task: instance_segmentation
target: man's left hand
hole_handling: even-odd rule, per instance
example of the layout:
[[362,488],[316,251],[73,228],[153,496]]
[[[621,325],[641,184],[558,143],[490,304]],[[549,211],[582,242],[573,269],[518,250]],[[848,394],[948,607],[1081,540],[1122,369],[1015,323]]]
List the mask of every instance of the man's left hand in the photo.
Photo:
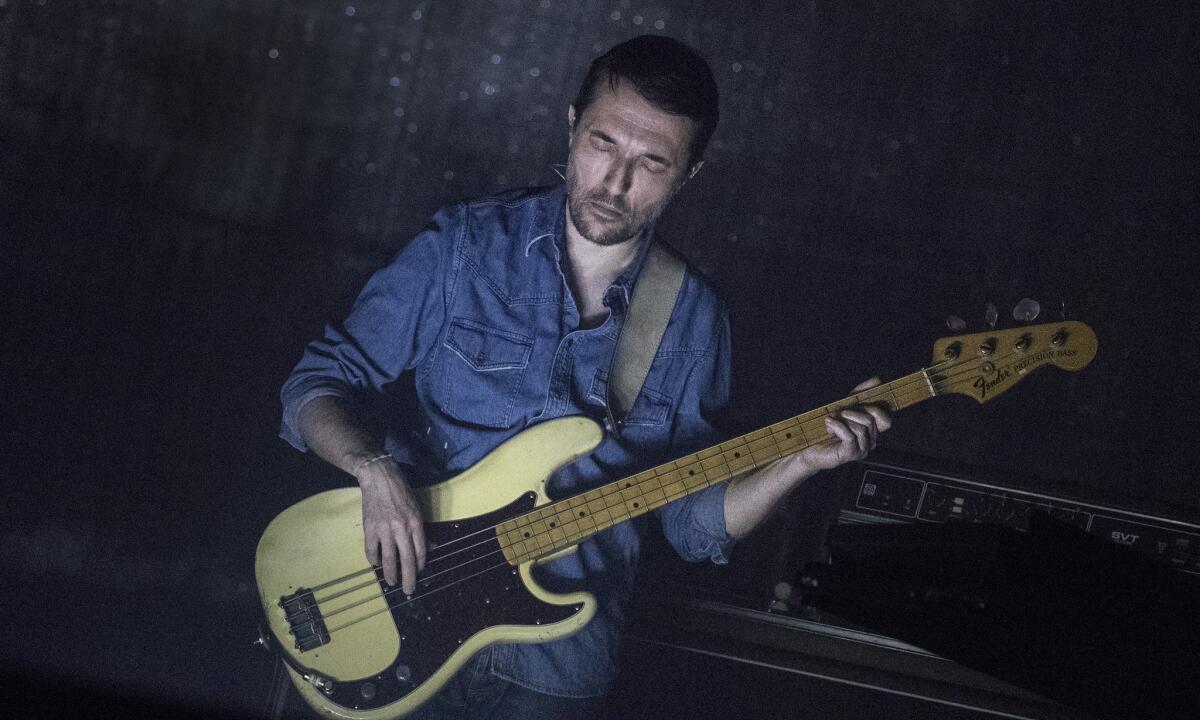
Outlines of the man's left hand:
[[[831,469],[846,463],[863,459],[875,447],[879,433],[887,430],[891,425],[891,418],[880,405],[861,405],[841,412],[826,419],[826,427],[832,437],[799,453],[813,470]],[[852,392],[857,393],[880,385],[880,378],[874,377],[856,386]]]

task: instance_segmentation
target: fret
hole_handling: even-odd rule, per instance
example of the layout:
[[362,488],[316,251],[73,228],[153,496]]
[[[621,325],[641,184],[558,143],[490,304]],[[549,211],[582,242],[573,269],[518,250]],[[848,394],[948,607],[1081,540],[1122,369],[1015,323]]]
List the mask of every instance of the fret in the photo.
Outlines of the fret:
[[728,464],[723,463],[720,467],[714,468],[713,472],[708,473],[706,477],[706,483],[710,486],[729,479],[734,476],[730,470]]
[[686,494],[685,484],[681,478],[678,478],[663,486],[664,494],[670,499],[676,499],[676,498]]
[[747,444],[751,452],[760,452],[765,449],[777,448],[778,442],[776,435],[772,434],[767,434]]
[[[805,437],[810,439],[810,444],[815,444],[826,436],[825,427],[824,416],[808,420],[800,424],[801,428],[805,435]],[[811,440],[812,438],[816,438],[816,440]]]
[[746,440],[746,441],[751,443],[758,440],[771,436],[771,430],[768,426],[767,428],[761,428],[751,432],[743,436]]

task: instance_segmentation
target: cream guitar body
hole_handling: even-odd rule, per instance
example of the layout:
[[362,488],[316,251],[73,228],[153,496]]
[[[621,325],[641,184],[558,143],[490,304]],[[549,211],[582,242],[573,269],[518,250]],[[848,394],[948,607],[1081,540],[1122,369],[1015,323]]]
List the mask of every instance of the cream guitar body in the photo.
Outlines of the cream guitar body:
[[550,503],[545,485],[554,469],[590,452],[602,441],[602,429],[589,419],[569,416],[536,425],[507,441],[462,475],[420,492],[430,549],[412,598],[384,584],[380,570],[367,564],[363,544],[361,497],[357,487],[328,491],[294,505],[271,522],[259,543],[256,559],[257,584],[271,635],[278,640],[293,680],[308,704],[330,717],[372,720],[403,716],[431,697],[474,653],[494,643],[546,642],[578,631],[596,611],[595,597],[583,592],[557,596],[539,587],[531,576],[531,565],[567,552],[591,535],[712,485],[764,467],[782,457],[831,440],[824,419],[852,407],[875,403],[895,411],[943,394],[962,394],[987,403],[1045,364],[1076,371],[1090,363],[1098,348],[1095,333],[1084,323],[1065,321],[947,338],[935,342],[931,366],[838,401],[572,497]]
[[[291,506],[272,521],[259,542],[256,557],[256,578],[270,631],[280,641],[289,673],[307,703],[330,717],[369,719],[396,718],[422,704],[477,651],[496,643],[542,642],[570,635],[588,622],[595,613],[595,599],[585,592],[558,596],[539,587],[530,574],[532,559],[511,566],[500,549],[494,531],[495,524],[548,504],[545,481],[556,468],[591,451],[602,439],[602,430],[589,419],[570,416],[538,425],[504,443],[467,472],[438,485],[418,491],[427,523],[426,537],[444,552],[431,551],[416,600],[408,601],[398,586],[390,588],[365,558],[359,488],[332,489]],[[430,577],[446,586],[431,592]]]

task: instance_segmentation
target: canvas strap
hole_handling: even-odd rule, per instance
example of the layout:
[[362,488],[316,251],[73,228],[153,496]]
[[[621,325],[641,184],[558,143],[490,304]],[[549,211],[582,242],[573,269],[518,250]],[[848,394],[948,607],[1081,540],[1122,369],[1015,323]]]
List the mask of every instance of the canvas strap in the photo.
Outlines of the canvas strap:
[[625,320],[619,335],[608,376],[607,389],[608,427],[610,431],[619,435],[626,416],[642,388],[672,312],[685,275],[686,265],[683,260],[659,242],[654,242],[650,247],[633,289]]

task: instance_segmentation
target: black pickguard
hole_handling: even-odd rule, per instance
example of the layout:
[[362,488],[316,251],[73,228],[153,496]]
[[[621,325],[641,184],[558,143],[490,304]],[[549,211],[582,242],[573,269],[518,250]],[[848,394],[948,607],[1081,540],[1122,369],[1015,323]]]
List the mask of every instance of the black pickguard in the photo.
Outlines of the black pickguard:
[[[351,680],[338,679],[328,697],[334,703],[350,709],[367,710],[394,703],[428,680],[468,638],[487,628],[499,625],[544,625],[561,621],[580,611],[582,604],[554,605],[543,602],[531,594],[519,577],[517,569],[506,562],[492,527],[508,519],[532,510],[537,496],[529,492],[507,506],[488,514],[467,519],[426,525],[426,539],[443,548],[471,546],[443,559],[433,560],[439,553],[432,550],[412,601],[406,601],[400,586],[389,587],[377,569],[377,579],[387,596],[400,638],[400,650],[391,667],[376,676]],[[469,541],[451,542],[475,532],[480,533]]]

